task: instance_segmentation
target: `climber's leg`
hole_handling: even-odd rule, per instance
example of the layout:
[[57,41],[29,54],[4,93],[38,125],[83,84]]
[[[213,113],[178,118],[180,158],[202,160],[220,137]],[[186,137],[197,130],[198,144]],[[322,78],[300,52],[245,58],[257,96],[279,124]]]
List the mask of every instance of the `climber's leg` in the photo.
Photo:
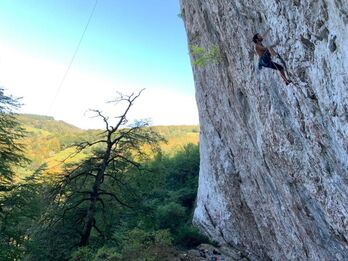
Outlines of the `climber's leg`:
[[277,54],[272,47],[269,47],[268,49],[271,55],[272,56],[276,56]]
[[267,67],[272,68],[270,69],[278,70],[280,74],[280,75],[284,81],[286,85],[287,85],[292,82],[291,80],[287,79],[285,72],[285,71],[282,65],[279,64],[272,61],[271,60],[271,64],[270,62]]
[[286,85],[287,85],[292,82],[291,80],[287,79],[284,69],[282,68],[283,69],[279,70],[279,72]]

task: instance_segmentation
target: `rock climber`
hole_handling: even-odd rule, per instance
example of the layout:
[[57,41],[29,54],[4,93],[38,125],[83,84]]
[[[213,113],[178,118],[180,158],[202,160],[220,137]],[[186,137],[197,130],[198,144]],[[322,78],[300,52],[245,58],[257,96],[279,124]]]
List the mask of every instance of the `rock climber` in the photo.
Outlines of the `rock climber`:
[[281,65],[272,61],[272,56],[274,56],[279,55],[274,51],[273,47],[274,47],[279,44],[278,42],[268,47],[264,46],[262,42],[269,32],[270,30],[269,28],[264,35],[256,34],[253,37],[253,41],[255,44],[255,48],[256,52],[259,56],[259,70],[263,67],[272,68],[270,69],[278,70],[280,74],[286,85],[290,84],[292,81],[287,78],[285,72],[284,67]]

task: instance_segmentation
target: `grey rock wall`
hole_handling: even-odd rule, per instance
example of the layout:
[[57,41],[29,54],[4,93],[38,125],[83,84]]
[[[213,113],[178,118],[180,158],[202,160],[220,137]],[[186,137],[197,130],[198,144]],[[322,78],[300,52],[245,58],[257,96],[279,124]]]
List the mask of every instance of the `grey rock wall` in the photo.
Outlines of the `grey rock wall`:
[[[267,0],[245,0],[241,1],[221,0],[181,0],[182,16],[188,36],[189,46],[198,46],[208,49],[215,45],[219,46],[222,56],[220,63],[211,62],[204,66],[193,66],[201,129],[200,143],[201,159],[198,198],[193,222],[213,239],[239,249],[252,260],[348,260],[348,0],[295,0],[291,1]],[[295,84],[286,86],[275,71],[268,69],[257,70],[257,59],[251,39],[256,32],[264,32],[268,27],[272,28],[269,43],[278,39],[281,43],[277,50],[286,61]],[[191,55],[192,63],[198,58]]]

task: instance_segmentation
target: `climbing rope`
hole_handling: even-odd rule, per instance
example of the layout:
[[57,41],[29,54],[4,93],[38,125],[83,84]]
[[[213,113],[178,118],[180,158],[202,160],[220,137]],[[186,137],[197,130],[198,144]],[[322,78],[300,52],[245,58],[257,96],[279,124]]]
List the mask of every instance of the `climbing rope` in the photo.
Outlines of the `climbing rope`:
[[81,44],[83,40],[87,30],[94,15],[98,2],[98,0],[95,0],[95,2],[88,19],[86,24],[81,35],[77,45],[75,49],[71,59],[65,72],[59,84],[51,103],[49,107],[49,114],[51,114],[52,109],[55,102],[66,79],[73,63],[80,48]]

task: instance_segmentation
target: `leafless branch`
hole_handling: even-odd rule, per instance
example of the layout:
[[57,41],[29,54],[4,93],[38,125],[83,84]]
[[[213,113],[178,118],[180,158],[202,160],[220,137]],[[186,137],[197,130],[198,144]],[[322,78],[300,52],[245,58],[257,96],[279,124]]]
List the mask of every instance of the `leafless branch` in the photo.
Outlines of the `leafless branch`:
[[134,103],[134,102],[141,94],[145,89],[143,89],[136,95],[134,95],[134,93],[128,96],[125,96],[121,94],[121,99],[117,101],[116,99],[114,102],[124,101],[128,102],[128,104],[126,108],[121,116],[119,116],[119,120],[115,127],[112,127],[112,131],[114,132],[119,129],[120,126],[124,124],[124,120],[126,119],[126,115],[127,115],[130,109]]
[[68,208],[64,209],[63,216],[62,214],[62,218],[64,221],[65,214],[69,211],[76,208],[84,202],[92,199],[90,198],[84,198],[82,199],[72,206]]
[[101,230],[96,226],[96,222],[94,219],[94,223],[93,226],[96,230],[101,236],[104,240],[105,236]]
[[78,150],[77,154],[78,153],[85,149],[93,146],[100,143],[105,143],[108,141],[106,140],[96,140],[98,141],[90,142],[86,141],[76,144],[72,145],[76,148],[77,152]]
[[106,131],[107,130],[109,130],[109,121],[108,123],[109,118],[103,115],[101,111],[100,110],[90,109],[91,110],[87,110],[94,113],[97,114],[93,116],[90,118],[94,118],[98,117],[102,118],[105,124]]
[[97,201],[101,203],[103,208],[104,210],[105,208],[105,204],[102,198],[97,197]]
[[116,200],[119,204],[128,208],[134,208],[120,200],[114,193],[106,192],[100,192],[99,191],[98,196],[103,195],[107,195],[111,197]]

